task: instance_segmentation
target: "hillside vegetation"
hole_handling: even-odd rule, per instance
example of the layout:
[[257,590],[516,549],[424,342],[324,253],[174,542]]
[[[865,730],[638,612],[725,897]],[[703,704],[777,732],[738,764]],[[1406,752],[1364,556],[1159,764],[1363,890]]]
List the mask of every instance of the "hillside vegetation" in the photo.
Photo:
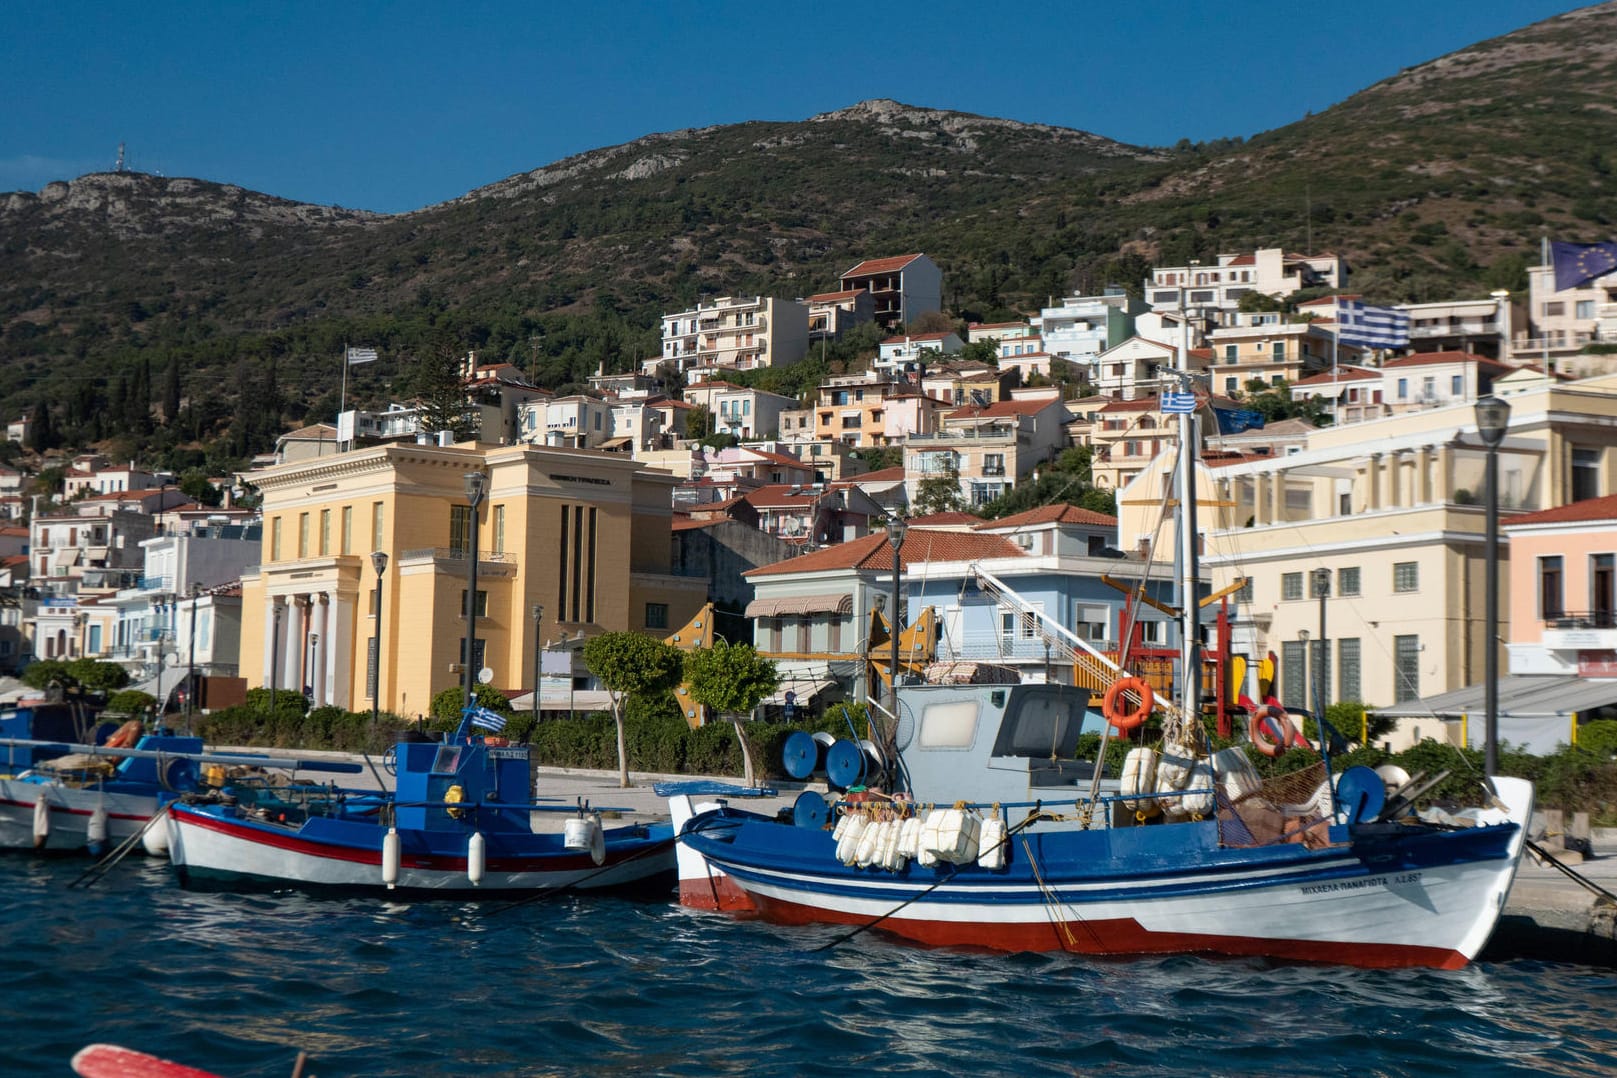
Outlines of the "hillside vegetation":
[[957,317],[1002,317],[1059,295],[1119,283],[1135,289],[1150,266],[1265,246],[1345,253],[1355,270],[1353,287],[1383,301],[1422,300],[1521,287],[1542,239],[1611,239],[1617,217],[1611,138],[1617,89],[1617,2],[1576,11],[1404,71],[1317,115],[1254,137],[1164,148],[1132,147],[1078,131],[872,101],[795,123],[750,123],[653,135],[505,179],[444,204],[394,216],[303,205],[225,185],[128,173],[100,174],[0,198],[0,404],[11,417],[49,401],[65,440],[128,439],[189,465],[220,464],[262,447],[285,424],[334,414],[344,342],[376,345],[388,359],[354,371],[350,399],[369,405],[402,391],[412,358],[454,347],[517,363],[551,388],[577,383],[600,367],[618,371],[657,351],[657,315],[718,293],[802,296],[835,286],[838,273],[858,258],[923,249],[945,269],[945,303]]

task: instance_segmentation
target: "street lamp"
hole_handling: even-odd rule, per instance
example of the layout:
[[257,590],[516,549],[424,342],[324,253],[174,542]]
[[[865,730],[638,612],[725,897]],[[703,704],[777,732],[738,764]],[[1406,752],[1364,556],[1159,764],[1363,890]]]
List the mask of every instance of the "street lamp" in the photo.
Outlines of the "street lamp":
[[1508,427],[1511,409],[1508,402],[1489,394],[1476,401],[1475,414],[1479,435],[1486,447],[1485,490],[1485,661],[1484,684],[1485,734],[1485,776],[1491,777],[1498,770],[1498,624],[1499,620],[1498,571],[1499,514],[1498,509],[1498,448]]
[[273,619],[272,652],[270,679],[269,712],[274,716],[276,704],[276,693],[278,688],[282,622],[284,610],[284,603],[276,601],[272,596],[271,601]]
[[541,662],[542,648],[540,635],[543,611],[543,604],[533,604],[532,613],[534,624],[534,660],[533,669],[534,673],[532,705],[532,718],[535,726],[539,718],[541,677]]
[[375,627],[373,647],[371,658],[372,710],[372,729],[378,724],[381,690],[380,680],[382,664],[383,624],[382,618],[383,606],[383,575],[387,567],[389,558],[386,552],[378,550],[371,553],[370,557],[376,576],[376,590],[374,604]]
[[1329,647],[1326,629],[1326,601],[1330,593],[1331,572],[1328,568],[1320,567],[1312,570],[1312,582],[1314,594],[1318,601],[1318,657],[1314,671],[1314,707],[1317,721],[1323,721],[1328,703],[1328,682],[1327,669],[1329,661]]
[[893,556],[892,601],[892,616],[890,622],[890,646],[891,713],[895,723],[899,713],[898,701],[899,667],[900,597],[901,549],[907,528],[903,519],[894,514],[888,519],[886,527],[888,540]]
[[1302,690],[1305,707],[1309,691],[1309,687],[1312,683],[1309,644],[1311,635],[1308,629],[1299,629],[1298,636],[1301,646],[1303,669],[1303,681]]
[[475,706],[476,662],[476,626],[479,508],[486,492],[487,476],[479,467],[466,472],[464,479],[465,493],[470,507],[469,522],[469,581],[465,608],[466,628],[464,662],[465,707],[469,709]]
[[195,643],[198,599],[202,589],[198,583],[192,582],[190,586],[191,607],[188,629],[188,646],[185,718],[187,735],[191,735],[194,709],[194,698],[196,694]]

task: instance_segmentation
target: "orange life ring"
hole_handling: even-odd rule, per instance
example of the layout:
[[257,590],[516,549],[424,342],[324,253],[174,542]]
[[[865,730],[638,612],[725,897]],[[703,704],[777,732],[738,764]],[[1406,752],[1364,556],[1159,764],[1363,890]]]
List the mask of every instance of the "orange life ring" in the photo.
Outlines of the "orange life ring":
[[[1108,723],[1121,732],[1127,732],[1141,726],[1154,707],[1154,694],[1148,682],[1139,677],[1125,677],[1111,684],[1103,697],[1102,712]],[[1138,701],[1137,706],[1132,710],[1122,710],[1121,699],[1125,691],[1134,693]]]
[[104,747],[113,748],[122,748],[131,747],[137,742],[143,731],[143,724],[138,719],[130,719],[123,724],[104,742]]
[[1266,705],[1256,709],[1248,720],[1248,737],[1262,755],[1273,758],[1279,757],[1291,746],[1299,743],[1307,744],[1285,711],[1272,705]]

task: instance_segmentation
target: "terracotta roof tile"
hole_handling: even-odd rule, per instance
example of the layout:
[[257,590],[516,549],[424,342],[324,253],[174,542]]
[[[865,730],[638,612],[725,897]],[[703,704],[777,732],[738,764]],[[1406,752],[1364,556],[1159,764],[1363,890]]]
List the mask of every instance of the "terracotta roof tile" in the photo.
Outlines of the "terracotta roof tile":
[[1507,528],[1530,524],[1571,523],[1617,520],[1617,493],[1597,498],[1588,499],[1541,511],[1512,517],[1501,525]]
[[984,522],[982,517],[962,511],[946,511],[908,518],[906,524],[918,527],[941,527],[963,525],[975,526]]
[[899,270],[923,255],[919,253],[905,255],[865,260],[843,273],[842,278],[889,273]]
[[[906,567],[936,562],[968,561],[989,558],[1024,557],[1025,553],[1011,541],[1002,536],[912,528],[906,534],[900,553]],[[814,551],[744,573],[748,577],[781,575],[843,569],[892,570],[892,552],[884,532],[874,534]]]
[[1018,514],[986,522],[978,526],[979,531],[987,529],[1016,528],[1033,525],[1055,523],[1115,527],[1118,522],[1116,517],[1064,503],[1038,507]]
[[1383,369],[1404,368],[1449,363],[1475,363],[1478,367],[1508,372],[1516,369],[1508,365],[1474,354],[1456,351],[1421,353],[1388,360],[1383,363]]

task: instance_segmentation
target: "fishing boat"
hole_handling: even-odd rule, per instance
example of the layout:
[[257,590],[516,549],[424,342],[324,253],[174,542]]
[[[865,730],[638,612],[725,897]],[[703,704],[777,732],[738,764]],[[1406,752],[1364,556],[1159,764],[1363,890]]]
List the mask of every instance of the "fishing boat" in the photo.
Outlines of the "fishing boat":
[[[1249,741],[1261,754],[1312,753],[1310,765],[1264,781],[1244,744],[1214,750],[1202,713],[1193,453],[1180,453],[1177,506],[1180,637],[1176,699],[1156,695],[1150,683],[1091,646],[979,566],[975,583],[1005,611],[1071,650],[1084,687],[1054,684],[925,684],[900,686],[885,715],[873,700],[871,737],[839,740],[821,755],[808,737],[787,745],[787,769],[799,778],[823,769],[831,786],[848,791],[831,802],[810,791],[778,819],[687,794],[669,800],[679,839],[679,898],[684,905],[754,916],[785,924],[827,923],[883,931],[926,945],[1110,955],[1193,953],[1258,956],[1379,967],[1460,967],[1476,956],[1489,939],[1515,877],[1532,811],[1533,787],[1522,779],[1488,776],[1484,808],[1462,819],[1427,819],[1412,807],[1430,781],[1353,766],[1333,774],[1329,737],[1307,743],[1291,712],[1259,694],[1247,699]],[[1108,775],[1097,764],[1113,736],[1133,738],[1120,774]],[[1085,725],[1103,732],[1096,758],[1075,758]],[[1181,416],[1181,446],[1194,444]]]
[[166,855],[166,828],[156,826],[162,804],[179,796],[205,788],[204,769],[231,767],[258,770],[269,768],[344,773],[359,773],[360,765],[341,761],[307,760],[256,754],[207,753],[200,738],[176,735],[164,729],[147,734],[138,720],[129,720],[99,743],[0,737],[0,755],[26,766],[0,774],[0,848],[89,853],[96,857],[139,836],[148,853]]
[[606,827],[603,812],[582,804],[563,808],[535,802],[529,748],[482,734],[479,724],[495,725],[499,715],[470,708],[455,734],[436,742],[400,741],[391,757],[396,789],[384,794],[313,788],[272,791],[238,784],[210,797],[185,797],[168,805],[170,857],[183,885],[364,890],[435,895],[501,892],[626,889],[667,892],[674,875],[673,828],[665,821]]

